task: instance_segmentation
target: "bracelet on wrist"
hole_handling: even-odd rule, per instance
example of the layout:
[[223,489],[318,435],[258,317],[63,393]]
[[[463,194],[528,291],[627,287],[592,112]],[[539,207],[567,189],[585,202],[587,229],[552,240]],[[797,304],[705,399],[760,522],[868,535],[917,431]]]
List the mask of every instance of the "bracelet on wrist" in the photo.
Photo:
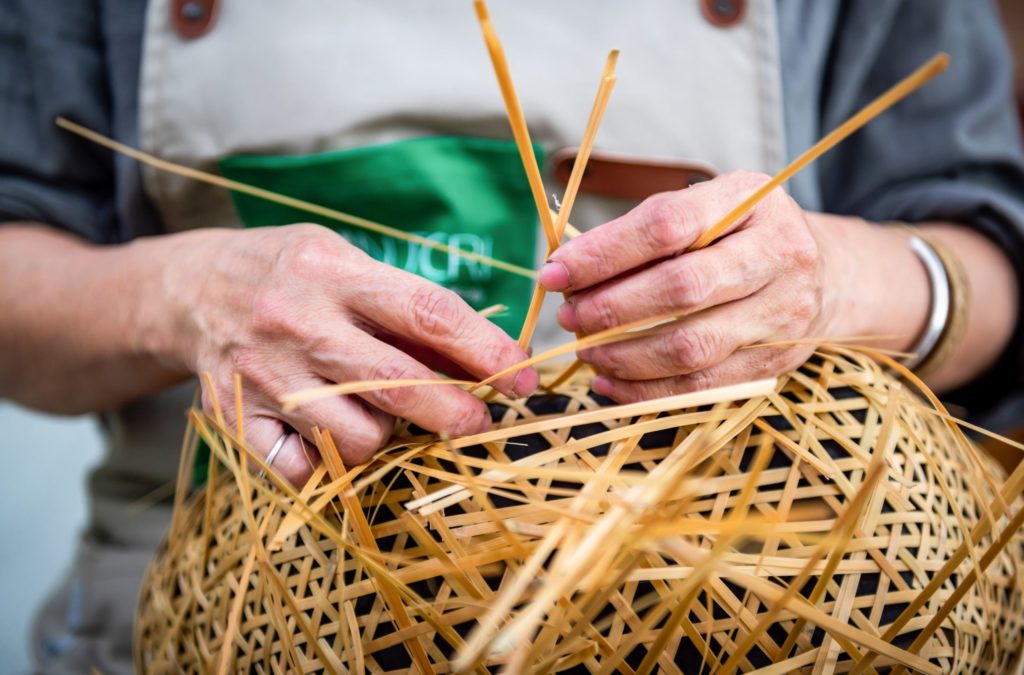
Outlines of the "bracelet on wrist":
[[928,319],[925,328],[911,351],[913,355],[903,364],[922,378],[937,371],[955,351],[963,337],[967,325],[969,296],[968,278],[960,260],[949,247],[911,227],[912,234],[908,244],[921,261],[928,275],[931,289],[931,299]]

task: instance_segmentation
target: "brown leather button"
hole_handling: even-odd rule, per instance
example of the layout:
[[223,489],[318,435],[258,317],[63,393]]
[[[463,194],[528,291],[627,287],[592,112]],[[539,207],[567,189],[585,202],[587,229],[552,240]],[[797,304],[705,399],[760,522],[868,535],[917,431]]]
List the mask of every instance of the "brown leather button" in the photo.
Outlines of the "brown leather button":
[[700,0],[702,12],[707,20],[714,25],[719,27],[726,28],[736,25],[743,17],[746,7],[746,0]]
[[217,18],[219,7],[219,0],[172,0],[171,7],[171,23],[178,35],[185,39],[195,39],[204,35],[211,30]]
[[[640,157],[606,152],[595,150],[591,154],[580,185],[580,191],[588,194],[639,201],[657,193],[681,189],[714,177],[715,171],[710,165],[695,161]],[[568,148],[557,151],[552,157],[553,166],[556,179],[563,184],[567,184],[576,158],[577,148]]]

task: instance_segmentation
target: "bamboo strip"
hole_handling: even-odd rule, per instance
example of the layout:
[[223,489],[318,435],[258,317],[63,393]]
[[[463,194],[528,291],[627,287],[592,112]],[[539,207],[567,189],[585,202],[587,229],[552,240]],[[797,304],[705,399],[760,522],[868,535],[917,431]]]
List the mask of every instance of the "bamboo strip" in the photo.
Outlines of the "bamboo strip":
[[282,205],[396,239],[412,242],[418,245],[496,268],[506,272],[531,279],[536,279],[536,273],[532,270],[487,256],[451,247],[439,242],[389,226],[306,201],[181,165],[159,158],[126,145],[76,123],[63,117],[59,117],[54,121],[57,126],[101,146],[157,169]]
[[[569,225],[568,221],[591,153],[602,118],[616,80],[614,73],[619,54],[618,50],[612,50],[608,55],[600,83],[577,154],[554,226],[555,233],[553,246],[549,244],[546,256],[550,256],[559,245],[563,235]],[[531,343],[546,293],[539,283],[535,283],[529,307],[518,341],[521,348],[526,349]]]
[[774,189],[780,186],[806,166],[895,104],[928,82],[948,67],[949,54],[939,53],[908,76],[885,92],[820,140],[733,209],[712,227],[702,234],[688,250],[693,251],[706,247],[722,235]]
[[521,157],[549,249],[557,246],[558,242],[547,201],[547,197],[525,119],[511,78],[503,48],[491,21],[484,0],[474,0],[474,6],[505,105],[514,139]]

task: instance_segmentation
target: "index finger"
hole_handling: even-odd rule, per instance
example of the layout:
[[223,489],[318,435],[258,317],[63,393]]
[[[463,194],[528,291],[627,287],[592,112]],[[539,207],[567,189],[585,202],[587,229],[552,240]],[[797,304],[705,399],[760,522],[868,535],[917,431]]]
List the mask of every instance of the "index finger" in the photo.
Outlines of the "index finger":
[[[474,376],[483,379],[525,360],[527,355],[516,342],[496,325],[476,312],[454,292],[406,272],[389,268],[381,281],[362,289],[353,307],[362,318],[399,337],[427,346],[456,364]],[[507,395],[518,397],[532,393],[538,385],[538,375],[531,369],[524,369],[516,373],[499,379],[493,385]]]
[[703,220],[698,203],[677,193],[664,193],[649,198],[631,211],[620,217],[585,233],[561,245],[540,270],[539,281],[546,291],[579,291],[638,267],[648,262],[673,255],[684,249],[699,236]]
[[736,202],[736,194],[744,194],[759,177],[734,172],[683,190],[653,195],[621,217],[572,239],[559,247],[540,270],[539,281],[546,291],[579,291],[654,261],[675,255],[686,250]]

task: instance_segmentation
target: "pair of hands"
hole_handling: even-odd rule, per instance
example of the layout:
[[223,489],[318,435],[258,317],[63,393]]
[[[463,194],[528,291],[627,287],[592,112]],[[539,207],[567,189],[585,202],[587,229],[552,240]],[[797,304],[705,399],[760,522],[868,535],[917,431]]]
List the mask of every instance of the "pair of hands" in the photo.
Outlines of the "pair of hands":
[[[193,372],[209,372],[219,401],[233,401],[233,375],[242,375],[246,437],[254,450],[266,454],[282,435],[291,430],[272,467],[295,485],[307,479],[316,460],[311,445],[301,443],[315,425],[330,431],[346,463],[365,462],[391,435],[396,415],[429,430],[457,435],[481,432],[491,422],[485,405],[476,397],[450,385],[399,388],[324,399],[282,414],[278,400],[285,393],[331,383],[359,380],[436,378],[435,370],[457,377],[486,377],[527,358],[515,341],[474,311],[454,293],[415,276],[377,262],[324,227],[299,225],[210,235],[218,239],[188,253],[200,263],[170,271],[165,287],[176,304],[175,341],[178,361]],[[799,365],[812,352],[812,345],[742,350],[753,343],[821,335],[831,316],[825,255],[803,211],[781,190],[764,199],[730,234],[704,250],[682,254],[716,220],[768,178],[757,174],[732,173],[681,191],[653,196],[629,213],[563,245],[541,269],[540,282],[547,290],[572,292],[557,318],[568,331],[590,333],[670,311],[687,315],[654,335],[582,351],[580,357],[600,373],[592,385],[597,392],[624,402],[716,386],[776,374]],[[526,369],[494,383],[503,394],[519,397],[532,393],[539,383],[536,371]],[[212,405],[211,391],[204,390],[204,408]],[[231,425],[232,405],[223,407]]]

